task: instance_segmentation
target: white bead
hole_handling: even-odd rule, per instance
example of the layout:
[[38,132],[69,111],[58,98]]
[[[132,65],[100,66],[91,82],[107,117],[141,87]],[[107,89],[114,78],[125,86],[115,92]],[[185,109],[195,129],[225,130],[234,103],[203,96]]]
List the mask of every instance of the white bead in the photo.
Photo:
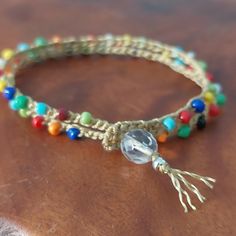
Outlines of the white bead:
[[167,163],[162,157],[158,157],[156,158],[152,161],[152,165],[155,170],[160,166],[166,164]]
[[156,140],[151,133],[148,132],[141,129],[136,129],[130,131],[126,133],[121,141],[121,150],[124,155],[128,160],[137,164],[144,164],[151,161],[153,153],[156,151],[158,146]]

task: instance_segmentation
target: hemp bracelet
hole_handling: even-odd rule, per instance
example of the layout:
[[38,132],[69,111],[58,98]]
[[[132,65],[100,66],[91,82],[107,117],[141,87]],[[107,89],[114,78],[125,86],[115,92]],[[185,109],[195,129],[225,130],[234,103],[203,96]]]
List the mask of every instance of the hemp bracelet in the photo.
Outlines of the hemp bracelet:
[[[226,101],[226,96],[222,93],[222,89],[220,84],[212,82],[213,76],[206,71],[207,67],[206,63],[195,59],[195,54],[192,52],[185,52],[182,48],[174,46],[170,46],[154,40],[150,40],[143,37],[132,37],[128,35],[114,36],[109,34],[98,36],[84,36],[77,38],[71,37],[63,39],[57,36],[49,40],[42,37],[36,38],[32,44],[20,43],[15,50],[9,49],[4,49],[1,54],[0,65],[0,91],[5,99],[9,101],[9,105],[11,109],[19,113],[20,116],[26,118],[31,117],[33,126],[38,129],[47,128],[49,133],[54,136],[64,133],[72,140],[77,140],[83,137],[101,141],[105,150],[109,151],[120,148],[125,157],[130,161],[137,164],[143,164],[151,161],[154,169],[168,175],[171,179],[173,185],[178,193],[179,199],[186,213],[189,208],[196,210],[187,191],[193,192],[202,203],[206,199],[199,191],[196,186],[190,183],[184,176],[192,177],[201,181],[211,188],[213,187],[212,182],[216,182],[213,178],[201,176],[196,174],[171,168],[170,166],[158,152],[158,143],[165,142],[170,136],[177,136],[181,138],[187,138],[195,127],[198,129],[204,129],[207,121],[211,118],[219,115],[222,107]],[[86,55],[94,55],[92,54],[105,55],[112,55],[127,56],[144,59],[149,61],[162,63],[196,83],[201,89],[201,93],[197,96],[189,100],[186,105],[174,112],[158,118],[154,118],[150,120],[120,121],[114,123],[94,117],[87,111],[80,113],[69,111],[63,108],[54,108],[43,102],[36,102],[30,97],[23,94],[19,89],[15,87],[15,77],[18,71],[27,66],[44,61],[51,58],[59,58],[67,56]]]

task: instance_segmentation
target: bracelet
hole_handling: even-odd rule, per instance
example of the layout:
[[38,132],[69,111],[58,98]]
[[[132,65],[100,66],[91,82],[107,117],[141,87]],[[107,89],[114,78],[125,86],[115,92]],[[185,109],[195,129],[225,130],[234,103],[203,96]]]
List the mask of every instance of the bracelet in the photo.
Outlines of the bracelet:
[[[194,193],[201,202],[204,202],[205,198],[199,191],[196,186],[190,183],[183,175],[200,180],[210,188],[214,186],[209,182],[216,182],[213,178],[201,176],[196,174],[171,168],[170,166],[158,152],[158,142],[162,143],[172,136],[177,136],[181,138],[187,138],[195,127],[200,130],[205,128],[207,121],[212,117],[219,115],[222,107],[226,101],[226,96],[222,93],[222,89],[220,84],[212,82],[213,78],[211,74],[206,71],[207,67],[206,63],[195,59],[195,54],[192,52],[185,52],[182,48],[168,45],[157,41],[147,39],[143,37],[132,37],[128,35],[114,36],[110,34],[98,36],[85,36],[77,38],[72,37],[63,39],[56,36],[49,40],[42,37],[36,38],[32,44],[23,43],[19,44],[15,50],[8,49],[4,49],[1,54],[0,65],[0,91],[5,99],[9,101],[9,105],[12,110],[17,111],[20,116],[25,118],[32,117],[32,125],[36,128],[40,129],[47,127],[49,133],[54,136],[64,133],[72,140],[76,140],[82,137],[90,138],[96,140],[101,140],[103,146],[105,150],[109,151],[120,148],[125,157],[129,160],[137,164],[143,164],[151,161],[154,169],[169,176],[175,189],[177,190],[180,201],[186,213],[189,208],[196,210],[196,207],[192,203],[189,195],[186,190]],[[27,66],[44,61],[50,58],[59,58],[67,56],[86,55],[93,55],[91,54],[108,55],[116,55],[127,56],[144,59],[155,62],[159,62],[170,67],[173,70],[196,83],[201,89],[201,93],[197,96],[189,100],[186,104],[178,110],[165,116],[149,120],[121,121],[114,123],[94,117],[87,111],[80,113],[69,111],[63,108],[54,108],[43,102],[36,102],[30,97],[23,94],[19,89],[15,87],[15,77],[18,71]],[[184,185],[185,189],[180,185]]]

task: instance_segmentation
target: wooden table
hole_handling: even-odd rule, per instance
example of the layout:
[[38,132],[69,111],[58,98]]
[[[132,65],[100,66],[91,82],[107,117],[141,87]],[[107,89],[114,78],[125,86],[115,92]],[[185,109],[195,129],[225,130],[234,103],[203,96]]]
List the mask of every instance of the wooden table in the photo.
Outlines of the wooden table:
[[[195,131],[188,140],[174,139],[162,145],[161,152],[173,166],[217,178],[217,183],[213,191],[201,187],[208,200],[204,205],[198,204],[199,210],[185,215],[178,199],[177,194],[166,176],[157,175],[149,165],[137,166],[129,162],[117,151],[109,153],[105,152],[99,142],[84,140],[76,142],[69,141],[65,136],[54,138],[46,132],[33,129],[29,120],[21,119],[9,109],[7,103],[1,98],[0,133],[1,156],[0,161],[0,213],[2,217],[12,220],[34,235],[41,236],[53,235],[94,236],[165,236],[200,235],[204,236],[235,235],[236,198],[236,157],[235,93],[236,31],[236,2],[231,0],[167,1],[168,0],[90,1],[45,0],[37,1],[10,1],[2,0],[0,10],[1,48],[13,47],[20,41],[31,42],[38,34],[49,38],[56,33],[62,36],[88,34],[100,34],[108,32],[115,34],[129,33],[133,35],[144,35],[171,44],[184,46],[186,50],[196,50],[198,58],[206,60],[217,81],[223,84],[229,101],[222,116],[209,124],[207,129],[201,132]],[[145,61],[114,57],[88,57],[81,59],[70,59],[38,65],[22,72],[17,79],[18,86],[27,94],[57,107],[63,106],[76,111],[90,110],[94,116],[114,121],[128,119],[146,119],[165,114],[178,108],[199,91],[190,81],[184,79],[164,66]]]

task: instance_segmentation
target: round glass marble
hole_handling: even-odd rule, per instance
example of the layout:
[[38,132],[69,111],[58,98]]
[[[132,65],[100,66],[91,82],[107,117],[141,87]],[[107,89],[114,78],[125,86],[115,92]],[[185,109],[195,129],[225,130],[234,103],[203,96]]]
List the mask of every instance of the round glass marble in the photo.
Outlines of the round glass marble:
[[121,150],[124,155],[128,160],[137,164],[144,164],[148,162],[152,161],[152,157],[153,153],[157,151],[158,146],[156,140],[152,134],[144,130],[140,129],[135,129],[125,133],[123,138],[121,141]]

